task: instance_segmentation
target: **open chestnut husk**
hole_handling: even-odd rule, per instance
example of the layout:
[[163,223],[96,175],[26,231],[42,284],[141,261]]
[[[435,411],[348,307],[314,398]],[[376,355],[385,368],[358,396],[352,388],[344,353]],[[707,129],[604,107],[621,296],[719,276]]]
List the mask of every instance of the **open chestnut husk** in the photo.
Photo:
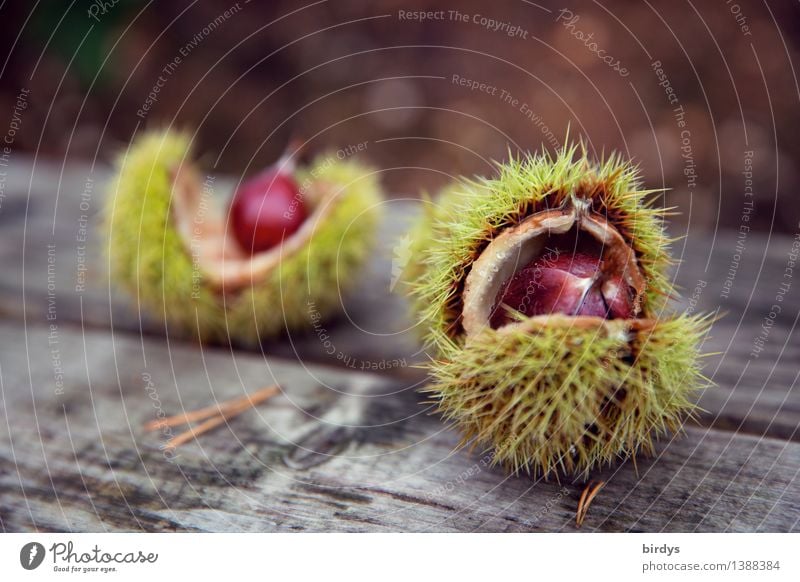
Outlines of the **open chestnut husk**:
[[229,209],[212,176],[203,177],[192,157],[189,137],[181,132],[144,132],[118,160],[116,176],[111,184],[104,211],[105,236],[112,287],[124,290],[148,316],[164,322],[169,334],[237,344],[252,344],[295,328],[310,327],[317,320],[335,312],[341,307],[341,294],[353,287],[373,245],[381,195],[375,172],[357,162],[323,155],[305,167],[296,167],[286,158],[240,186]]
[[432,355],[429,370],[432,381],[424,390],[445,418],[463,432],[462,444],[491,449],[494,461],[514,472],[527,471],[535,474],[580,473],[638,452],[651,453],[655,436],[678,429],[694,409],[694,393],[706,383],[699,364],[699,347],[711,324],[709,316],[676,314],[668,306],[676,294],[667,275],[672,262],[663,222],[664,209],[653,205],[652,192],[642,188],[636,167],[614,155],[596,164],[589,160],[584,150],[573,145],[553,154],[532,155],[500,165],[497,179],[462,179],[446,188],[437,202],[429,204],[411,233],[413,263],[407,270],[416,313]]

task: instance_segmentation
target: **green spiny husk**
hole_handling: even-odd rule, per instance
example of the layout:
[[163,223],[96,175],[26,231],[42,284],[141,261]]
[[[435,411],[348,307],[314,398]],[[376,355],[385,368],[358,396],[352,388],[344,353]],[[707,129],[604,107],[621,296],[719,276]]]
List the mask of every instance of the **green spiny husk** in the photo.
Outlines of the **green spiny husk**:
[[374,237],[381,191],[371,170],[355,162],[321,157],[309,167],[296,173],[297,182],[302,184],[306,179],[323,180],[335,187],[334,208],[315,227],[311,237],[300,251],[284,258],[265,278],[234,294],[221,294],[194,265],[192,257],[171,219],[172,171],[178,166],[192,163],[189,138],[185,133],[167,132],[146,132],[119,158],[104,216],[108,260],[112,284],[125,290],[143,310],[166,323],[170,334],[206,340],[251,344],[293,328],[309,327],[316,318],[326,317],[338,310],[341,295],[357,281],[357,272],[366,259]]
[[434,382],[425,388],[445,417],[455,423],[464,434],[463,444],[473,443],[490,444],[494,450],[494,460],[514,472],[524,470],[543,473],[584,471],[635,452],[652,453],[652,436],[681,428],[681,417],[693,410],[692,397],[702,377],[697,361],[696,346],[707,331],[708,318],[682,316],[657,322],[651,329],[635,332],[608,333],[608,328],[619,331],[616,325],[585,329],[566,324],[518,328],[506,333],[488,329],[446,359],[435,359],[430,367]]
[[[462,179],[447,187],[435,204],[428,204],[413,230],[413,264],[406,268],[416,311],[426,331],[424,339],[435,355],[429,369],[433,381],[425,390],[441,413],[463,431],[463,444],[493,448],[495,461],[515,472],[523,470],[546,475],[556,472],[582,472],[635,452],[651,453],[653,436],[680,428],[682,420],[693,410],[693,395],[705,382],[698,363],[698,347],[711,324],[708,317],[671,315],[667,303],[676,295],[667,274],[672,262],[662,220],[668,209],[654,207],[653,190],[642,189],[637,168],[615,154],[596,164],[589,160],[583,147],[571,144],[556,154],[529,155],[500,165],[498,178]],[[551,318],[560,325],[540,325],[541,317],[515,329],[484,330],[480,335],[467,339],[460,325],[461,294],[472,264],[496,235],[537,212],[560,207],[571,195],[589,201],[592,211],[608,219],[634,251],[647,285],[642,301],[640,317],[653,323],[643,330],[613,320],[592,328],[569,325],[569,316]]]

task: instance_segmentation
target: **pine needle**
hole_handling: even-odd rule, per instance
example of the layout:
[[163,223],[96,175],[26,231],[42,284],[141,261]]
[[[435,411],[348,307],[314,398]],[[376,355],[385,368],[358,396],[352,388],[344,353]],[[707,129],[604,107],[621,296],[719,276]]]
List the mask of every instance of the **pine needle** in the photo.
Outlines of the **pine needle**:
[[179,425],[205,419],[203,422],[171,438],[165,445],[165,449],[173,449],[196,438],[274,396],[280,391],[280,387],[276,384],[261,389],[253,393],[194,411],[149,422],[145,424],[144,429],[148,431],[157,430],[163,427]]
[[585,519],[590,505],[599,492],[605,485],[605,481],[600,481],[596,482],[592,481],[584,488],[580,498],[576,514],[576,526],[581,527]]

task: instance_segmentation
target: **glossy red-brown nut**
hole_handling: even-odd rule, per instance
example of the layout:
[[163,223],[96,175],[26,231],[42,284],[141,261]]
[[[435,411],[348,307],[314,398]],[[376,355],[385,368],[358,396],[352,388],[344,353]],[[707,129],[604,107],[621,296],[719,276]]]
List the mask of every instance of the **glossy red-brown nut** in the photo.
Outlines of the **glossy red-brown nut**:
[[243,250],[252,254],[270,249],[298,230],[309,214],[296,181],[290,174],[274,169],[270,169],[243,183],[237,190],[231,203],[231,217],[233,233]]

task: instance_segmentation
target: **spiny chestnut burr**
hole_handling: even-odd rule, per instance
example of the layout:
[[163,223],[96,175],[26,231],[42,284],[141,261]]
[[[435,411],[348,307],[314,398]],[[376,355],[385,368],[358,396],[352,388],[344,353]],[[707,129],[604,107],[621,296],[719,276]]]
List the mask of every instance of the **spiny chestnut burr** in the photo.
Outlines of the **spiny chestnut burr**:
[[636,168],[616,155],[595,164],[575,145],[563,148],[557,155],[528,156],[499,166],[499,178],[460,180],[446,188],[437,202],[427,208],[411,233],[413,264],[407,269],[415,307],[433,357],[429,369],[433,382],[424,389],[443,415],[463,431],[462,444],[491,448],[494,460],[512,470],[548,475],[556,472],[581,473],[627,455],[652,451],[654,435],[678,428],[694,407],[692,395],[704,382],[698,362],[698,348],[710,324],[709,317],[674,314],[667,308],[674,291],[667,276],[671,261],[662,213],[641,185]]
[[367,257],[375,232],[381,191],[372,171],[352,160],[340,161],[334,155],[321,157],[306,167],[294,167],[285,159],[263,173],[245,182],[235,195],[227,217],[215,188],[208,188],[193,161],[189,138],[185,134],[168,131],[143,133],[121,158],[103,211],[111,281],[137,299],[138,307],[154,318],[163,320],[169,334],[239,344],[254,344],[289,329],[312,326],[311,304],[314,317],[326,317],[341,307],[341,293],[351,287]]

